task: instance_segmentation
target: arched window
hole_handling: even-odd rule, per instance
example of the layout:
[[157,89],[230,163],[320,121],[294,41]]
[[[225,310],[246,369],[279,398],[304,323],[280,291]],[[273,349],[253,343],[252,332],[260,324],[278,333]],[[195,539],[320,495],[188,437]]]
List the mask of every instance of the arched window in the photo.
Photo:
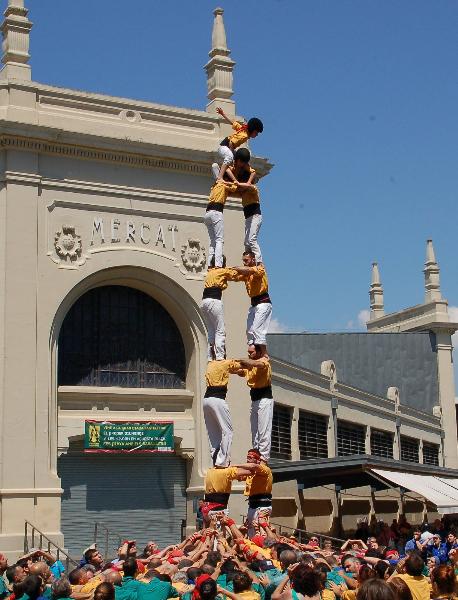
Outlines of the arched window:
[[58,384],[63,385],[135,387],[140,388],[185,388],[185,354],[183,342],[177,326],[167,311],[155,300],[143,292],[124,286],[104,286],[87,291],[70,309],[64,320],[59,337],[58,354]]

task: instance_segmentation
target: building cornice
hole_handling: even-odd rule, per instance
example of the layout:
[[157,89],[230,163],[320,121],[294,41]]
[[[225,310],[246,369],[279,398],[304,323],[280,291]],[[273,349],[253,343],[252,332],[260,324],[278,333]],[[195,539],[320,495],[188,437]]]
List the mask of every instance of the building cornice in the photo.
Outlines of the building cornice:
[[[0,128],[5,133],[54,144],[38,151],[47,153],[68,155],[79,158],[115,162],[137,167],[175,169],[210,177],[210,165],[214,161],[218,144],[223,137],[220,117],[206,112],[54,87],[27,81],[8,80],[0,83],[0,89],[17,90],[30,93],[29,101],[21,104],[20,96],[12,103],[10,93],[0,99]],[[267,159],[253,156],[252,164],[260,177],[266,175],[273,166]],[[17,143],[18,149],[26,149]]]

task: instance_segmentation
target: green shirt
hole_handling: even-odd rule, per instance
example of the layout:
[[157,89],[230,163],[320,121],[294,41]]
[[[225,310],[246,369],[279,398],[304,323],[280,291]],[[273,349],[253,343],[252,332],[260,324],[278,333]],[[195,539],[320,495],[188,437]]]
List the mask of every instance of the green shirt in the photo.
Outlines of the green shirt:
[[137,600],[137,590],[130,586],[125,587],[121,585],[115,585],[115,600]]
[[42,595],[43,597],[48,599],[51,600],[52,596],[52,590],[50,585],[46,585]]
[[[228,582],[225,574],[221,574],[216,581],[218,586],[228,590],[228,591],[233,592],[234,588],[233,587],[233,582],[231,581]],[[264,588],[261,584],[257,583],[252,583],[252,590],[256,592],[260,595],[261,600],[265,600],[265,596],[266,594]],[[276,585],[274,589],[276,589]]]
[[147,584],[143,584],[143,587],[138,589],[137,594],[138,600],[165,600],[179,596],[179,592],[174,588],[170,582],[163,581],[155,577],[152,581]]
[[0,576],[0,598],[6,598],[10,593],[8,589],[4,579],[3,576]]

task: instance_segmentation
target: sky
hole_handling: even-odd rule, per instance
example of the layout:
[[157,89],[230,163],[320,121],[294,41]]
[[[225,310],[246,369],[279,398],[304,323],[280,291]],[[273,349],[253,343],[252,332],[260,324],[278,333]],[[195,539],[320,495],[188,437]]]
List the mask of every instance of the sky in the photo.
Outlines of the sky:
[[[267,157],[276,165],[259,186],[263,208],[262,249],[269,276],[276,331],[361,331],[369,304],[370,263],[378,261],[385,293],[385,308],[387,313],[423,302],[426,239],[432,238],[441,271],[442,292],[452,307],[458,307],[457,238],[458,152],[458,2],[452,0],[235,0],[222,2],[228,43],[235,61],[234,94],[238,115],[261,117],[265,132],[250,144],[254,154]],[[206,78],[203,66],[208,60],[215,2],[112,0],[26,0],[34,26],[31,37],[32,78],[43,83],[204,110],[206,103]],[[452,310],[458,321],[458,308]]]

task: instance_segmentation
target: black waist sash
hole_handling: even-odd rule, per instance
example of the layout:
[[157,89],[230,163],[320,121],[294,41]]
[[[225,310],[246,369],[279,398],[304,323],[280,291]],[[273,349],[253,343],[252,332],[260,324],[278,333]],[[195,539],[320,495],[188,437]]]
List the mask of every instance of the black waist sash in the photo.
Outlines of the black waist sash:
[[261,399],[264,398],[268,398],[272,399],[273,398],[271,385],[268,386],[260,388],[250,388],[250,396],[252,401],[256,401]]
[[264,494],[260,494],[250,495],[248,500],[249,502],[249,507],[254,509],[259,508],[266,507],[270,507],[272,503],[272,494],[262,493]]
[[209,287],[205,288],[204,287],[202,299],[209,298],[217,299],[221,300],[222,298],[222,292],[223,292],[222,288],[216,286],[213,286]]
[[205,398],[215,397],[216,398],[225,399],[227,394],[227,386],[207,386],[206,391],[204,397]]
[[243,210],[245,218],[249,218],[255,214],[261,214],[261,210],[259,202],[255,202],[244,207]]
[[213,210],[220,212],[223,212],[224,210],[224,205],[221,203],[213,202],[209,202],[206,209],[206,212]]
[[[216,493],[205,493],[204,500],[205,502],[218,503],[224,506],[225,507],[227,507],[228,502],[230,494],[226,493],[218,493],[214,492]],[[213,510],[218,510],[218,508],[217,508]]]
[[251,298],[251,306],[256,306],[261,303],[271,303],[271,300],[269,295],[267,291],[265,293],[255,296]]

